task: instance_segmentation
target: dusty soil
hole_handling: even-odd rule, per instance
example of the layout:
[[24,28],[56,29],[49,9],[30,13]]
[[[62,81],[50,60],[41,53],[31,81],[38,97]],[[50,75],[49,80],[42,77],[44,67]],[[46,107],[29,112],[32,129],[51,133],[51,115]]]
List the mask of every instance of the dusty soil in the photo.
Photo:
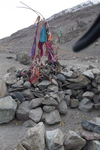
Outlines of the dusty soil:
[[[24,123],[15,119],[14,120],[6,124],[4,124],[0,125],[0,150],[15,150],[17,146],[17,143],[20,142],[23,138],[28,128],[25,128],[22,124]],[[72,109],[68,108],[68,112],[67,115],[62,115],[62,124],[50,125],[51,126],[45,125],[47,131],[48,130],[52,130],[56,128],[60,128],[65,135],[68,131],[69,130],[79,131],[81,121],[84,119],[92,119],[95,117],[99,116],[100,111],[93,110],[93,111],[88,113],[84,113],[80,111],[77,109]],[[59,54],[60,58],[59,62],[63,65],[67,65],[66,66],[70,65],[78,67],[80,67],[83,72],[84,69],[85,71],[88,66],[88,65],[93,64],[99,68],[100,66],[100,62],[95,59],[85,60],[86,56],[82,55],[82,57],[80,57],[80,54],[76,54],[72,52],[73,51],[68,52],[65,50],[59,50]],[[6,73],[7,69],[8,69],[13,66],[16,66],[16,68],[22,67],[24,68],[28,68],[31,66],[29,65],[23,65],[19,63],[19,62],[15,60],[16,56],[16,54],[4,52],[2,53],[0,53],[0,82],[2,78]],[[66,59],[64,61],[64,58],[66,55]]]

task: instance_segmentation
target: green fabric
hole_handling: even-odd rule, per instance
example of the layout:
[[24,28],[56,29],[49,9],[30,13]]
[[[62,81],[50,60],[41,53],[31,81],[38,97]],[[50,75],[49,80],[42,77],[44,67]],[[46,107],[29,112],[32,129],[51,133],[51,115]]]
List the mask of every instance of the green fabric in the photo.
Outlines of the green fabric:
[[61,43],[62,32],[62,28],[60,28],[59,31],[59,43]]

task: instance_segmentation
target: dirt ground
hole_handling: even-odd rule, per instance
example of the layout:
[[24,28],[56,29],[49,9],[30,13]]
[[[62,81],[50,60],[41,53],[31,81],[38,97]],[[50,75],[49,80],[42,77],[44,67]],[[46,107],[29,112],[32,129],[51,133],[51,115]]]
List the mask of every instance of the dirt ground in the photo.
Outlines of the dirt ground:
[[[1,124],[0,127],[0,150],[15,150],[17,147],[18,142],[20,142],[23,138],[28,128],[26,128],[22,125],[23,123],[17,120],[12,120],[12,121],[6,124]],[[88,113],[84,113],[78,110],[79,109],[74,109],[68,108],[68,112],[67,115],[63,115],[61,116],[63,124],[62,122],[62,124],[50,125],[51,126],[46,125],[45,124],[46,130],[52,130],[56,128],[60,128],[65,135],[68,131],[69,130],[79,131],[81,121],[84,119],[90,119],[90,120],[96,117],[98,117],[100,112],[95,110],[92,110],[94,111]],[[62,50],[61,54],[59,51],[60,60],[58,61],[63,65],[72,65],[78,67],[80,67],[81,70],[86,70],[86,69],[90,64],[94,64],[96,66],[100,69],[100,62],[96,60],[92,59],[93,60],[86,60],[82,58],[76,56],[80,55],[73,55],[73,54],[71,51],[70,53],[65,51],[66,50]],[[29,68],[30,66],[21,64],[17,61],[15,60],[16,56],[15,54],[3,52],[4,53],[0,53],[0,80],[1,82],[2,78],[6,73],[7,69],[8,69],[13,66],[16,66],[16,68],[22,67],[25,68]],[[65,52],[66,54],[67,52],[66,58],[64,61]]]

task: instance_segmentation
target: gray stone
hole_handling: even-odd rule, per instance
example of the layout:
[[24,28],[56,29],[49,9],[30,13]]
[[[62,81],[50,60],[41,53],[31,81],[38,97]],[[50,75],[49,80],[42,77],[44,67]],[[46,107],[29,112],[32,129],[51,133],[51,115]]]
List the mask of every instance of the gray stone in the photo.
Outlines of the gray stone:
[[66,72],[62,71],[61,73],[65,75],[66,77],[71,78],[73,74],[73,72],[71,71]]
[[80,103],[78,108],[83,112],[88,112],[92,111],[93,107],[94,104],[88,99],[87,98],[83,98],[81,102]]
[[37,90],[32,90],[32,93],[35,97],[40,98],[44,97],[44,95],[41,91]]
[[32,93],[30,89],[25,89],[27,90],[24,90],[21,92],[25,98],[25,99],[30,100],[34,99],[34,95]]
[[14,99],[13,100],[11,96],[6,96],[8,97],[1,98],[0,101],[0,124],[9,122],[10,121],[14,119],[17,106],[17,104]]
[[16,116],[18,120],[25,121],[30,119],[29,116],[30,109],[29,106],[29,102],[27,101],[23,102],[18,106],[16,113]]
[[89,150],[100,150],[100,141],[94,140],[92,141],[90,141],[90,145]]
[[84,129],[95,132],[99,134],[100,134],[100,125],[99,125],[92,121],[84,120],[81,122],[81,125]]
[[71,99],[70,103],[70,107],[73,108],[77,108],[79,106],[79,102],[78,99],[73,99],[75,98]]
[[84,71],[83,74],[84,75],[90,79],[94,79],[94,75],[91,70],[86,70],[88,71]]
[[56,129],[51,131],[46,131],[46,144],[49,150],[53,150],[57,149],[58,150],[60,147],[61,149],[62,144],[63,146],[64,140],[64,135],[60,129]]
[[43,114],[43,112],[41,108],[42,107],[37,107],[39,108],[32,109],[29,113],[29,117],[34,121],[37,123],[40,121]]
[[24,88],[28,89],[31,88],[31,83],[28,81],[27,81],[23,84]]
[[67,114],[68,110],[67,109],[67,105],[65,101],[63,101],[65,100],[61,101],[57,107],[58,111],[62,114]]
[[86,142],[86,140],[80,137],[76,132],[72,131],[68,131],[68,132],[65,137],[64,146],[65,150],[75,150],[73,149],[77,150],[80,150],[85,146]]
[[58,103],[54,98],[50,97],[51,98],[45,98],[45,99],[42,103],[42,104],[50,106],[57,106],[58,104]]
[[55,110],[55,106],[43,106],[43,110],[48,113],[50,113],[50,112]]
[[71,89],[81,89],[85,87],[90,83],[92,82],[86,77],[82,75],[77,78],[73,79],[66,79],[71,83],[65,86],[68,88]]
[[29,104],[30,109],[32,109],[37,107],[41,105],[44,100],[44,98],[36,98],[32,100],[31,100]]
[[100,75],[97,75],[95,79],[96,83],[99,84],[100,82]]
[[51,85],[49,86],[48,86],[47,90],[51,92],[51,91],[56,92],[54,91],[58,91],[58,86]]
[[82,137],[86,139],[87,140],[95,140],[100,139],[100,134],[86,130],[81,127],[79,131]]
[[10,85],[16,83],[17,82],[17,78],[15,73],[7,73],[3,78],[3,79],[5,82],[5,83],[9,85],[10,83]]
[[37,85],[39,88],[39,89],[43,90],[47,88],[51,83],[51,82],[47,80],[44,80]]
[[23,125],[25,127],[33,127],[37,124],[32,120],[28,120],[24,122]]
[[70,95],[65,95],[64,100],[67,104],[68,107],[70,104],[71,98],[70,100]]
[[10,93],[10,95],[11,95],[13,99],[20,100],[18,101],[23,102],[25,99],[23,95],[19,92],[13,92],[15,93]]
[[92,100],[94,96],[94,93],[92,92],[87,91],[87,93],[86,91],[83,95],[83,98],[89,98],[87,99]]
[[38,123],[35,127],[31,128],[29,128],[26,134],[24,139],[23,139],[21,143],[25,149],[26,148],[28,150],[44,150],[45,148],[45,127],[43,123],[44,122],[42,122]]
[[98,85],[94,79],[92,82],[92,86],[95,88],[97,88]]
[[56,80],[54,79],[50,80],[52,81],[52,84],[58,86],[58,84]]
[[96,104],[100,103],[100,94],[95,94],[93,98],[93,102]]
[[[23,85],[24,83],[23,77],[21,77],[16,83],[17,86]],[[18,79],[18,78],[17,77],[17,79]]]
[[57,79],[61,81],[61,82],[65,82],[66,81],[66,77],[62,74],[57,74]]
[[83,89],[81,89],[76,97],[76,100],[77,98],[80,102],[83,98],[83,96],[82,96],[84,92]]
[[17,148],[17,150],[26,150],[22,145],[21,143],[18,143]]
[[100,74],[100,70],[96,68],[95,68],[91,70],[94,75],[96,75]]
[[96,110],[100,110],[100,103],[96,104],[94,104],[94,106]]
[[60,146],[60,147],[56,149],[58,150],[65,150],[64,147],[65,146]]
[[53,111],[49,113],[46,113],[45,122],[47,124],[51,125],[57,123],[58,123],[62,120],[61,119],[59,112],[56,110]]
[[65,95],[64,91],[57,91],[59,92],[54,92],[54,93],[57,97],[56,98],[59,103],[63,100],[64,100]]
[[70,95],[71,97],[72,93],[72,90],[70,89],[66,90],[64,90],[65,95]]
[[93,69],[97,67],[93,64],[90,64],[88,67],[89,71],[91,69]]
[[17,67],[14,66],[10,67],[8,70],[7,68],[7,73],[14,73],[15,72],[16,74],[16,68]]
[[2,80],[0,86],[0,98],[6,97],[8,94],[7,86],[6,85],[4,80]]
[[24,52],[19,52],[21,53],[16,54],[16,60],[25,65],[30,64],[30,55],[29,57],[28,53]]

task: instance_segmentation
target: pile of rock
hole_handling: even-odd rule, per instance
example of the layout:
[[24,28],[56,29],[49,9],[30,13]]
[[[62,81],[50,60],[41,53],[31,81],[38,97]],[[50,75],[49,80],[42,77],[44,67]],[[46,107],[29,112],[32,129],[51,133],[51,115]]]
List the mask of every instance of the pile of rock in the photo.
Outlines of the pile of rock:
[[[53,150],[99,150],[100,148],[100,141],[98,141],[100,138],[100,118],[96,118],[96,122],[92,122],[90,121],[84,120],[81,124],[83,128],[81,128],[80,132],[68,131],[68,133],[67,134],[63,134],[63,132],[59,129],[58,128],[51,131],[47,131],[45,130],[45,126],[43,123],[43,122],[38,123],[38,124],[31,128],[29,128],[25,136],[21,142],[19,144],[18,142],[17,150]],[[99,125],[97,124],[99,121]],[[91,131],[93,132],[90,132]]]
[[[49,64],[44,65],[46,66],[41,66],[40,69],[41,74],[39,80],[35,83],[33,84],[29,82],[30,72],[29,70],[25,70],[21,69],[17,70],[13,67],[7,70],[7,74],[3,77],[2,82],[0,86],[0,124],[9,122],[10,121],[16,117],[17,119],[22,121],[26,121],[30,120],[28,125],[32,124],[36,125],[38,123],[42,121],[43,122],[39,125],[45,126],[42,124],[45,123],[49,125],[55,124],[61,122],[61,114],[67,115],[68,111],[67,107],[73,108],[77,108],[81,111],[85,112],[89,112],[95,109],[99,110],[100,108],[100,70],[96,68],[93,66],[89,66],[86,71],[82,72],[81,72],[80,68],[76,68],[73,66],[62,66],[61,67],[59,63],[57,63],[55,68]],[[65,140],[63,142],[63,136],[62,134],[62,139],[60,139],[60,144],[56,143],[58,141],[59,137],[58,133],[56,133],[58,135],[58,139],[54,139],[55,143],[54,142],[52,146],[52,140],[49,142],[49,137],[47,137],[47,143],[51,144],[47,146],[49,150],[51,150],[53,146],[61,149],[62,150],[64,149],[63,146]],[[29,129],[26,139],[22,145],[25,145],[25,143],[30,143],[26,141],[32,136],[31,135],[32,130],[37,130],[35,129]],[[78,145],[79,148],[74,149],[74,150],[82,149],[86,143],[86,142],[83,138],[82,141],[82,145]],[[70,134],[71,135],[74,135],[79,139],[79,135],[75,135],[78,134],[71,131],[69,131],[69,135],[67,137],[71,138]],[[74,147],[68,148],[67,149],[68,146],[69,145],[65,146],[64,146],[66,150],[69,149],[73,149],[73,148]],[[50,134],[55,137],[55,132]],[[82,125],[84,129],[84,121]],[[49,136],[49,132],[45,133]],[[62,132],[57,130],[56,132]],[[100,142],[99,144],[99,149],[100,147]],[[43,133],[42,137],[45,134]],[[73,145],[73,142],[70,144]],[[43,143],[43,147],[45,147],[44,145]],[[25,149],[29,149],[31,148],[27,148]],[[89,126],[91,127],[90,123]],[[98,130],[100,127],[99,125]],[[40,141],[43,142],[44,144],[44,141]],[[85,124],[87,123],[86,121]],[[67,141],[68,143],[68,138]]]
[[[16,113],[17,120],[18,119],[22,121],[25,121],[31,118],[31,119],[37,123],[40,121],[46,122],[44,123],[49,124],[54,124],[60,122],[61,120],[60,114],[67,114],[67,106],[71,108],[78,108],[82,111],[83,111],[87,112],[92,111],[93,108],[98,109],[100,109],[100,70],[96,68],[91,68],[92,66],[87,70],[83,72],[81,72],[79,68],[72,67],[62,67],[62,71],[58,72],[57,72],[50,66],[42,66],[41,73],[43,72],[42,77],[35,84],[31,84],[29,81],[28,71],[22,69],[18,70],[17,71],[15,67],[13,67],[7,70],[7,73],[3,78],[1,85],[0,95],[1,99],[0,101],[2,104],[0,110],[5,111],[10,115],[0,117],[0,123],[9,122],[7,117],[9,116],[11,117],[12,108],[13,106],[14,111],[12,112]],[[22,72],[23,72],[27,73],[22,76]],[[5,117],[7,120],[4,121]],[[15,115],[13,114],[12,114],[13,117]],[[3,117],[3,121],[2,120]]]

